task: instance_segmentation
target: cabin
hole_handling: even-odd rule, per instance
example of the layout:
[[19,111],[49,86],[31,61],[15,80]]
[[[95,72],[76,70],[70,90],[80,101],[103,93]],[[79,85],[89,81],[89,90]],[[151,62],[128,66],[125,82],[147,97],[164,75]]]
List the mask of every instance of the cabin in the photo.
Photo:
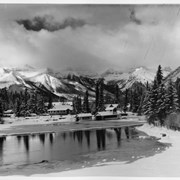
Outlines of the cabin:
[[70,103],[60,102],[53,102],[52,105],[53,107],[52,108],[48,110],[48,113],[51,115],[67,115],[72,113],[73,112],[73,108],[71,104],[70,106]]
[[119,108],[119,105],[117,104],[106,104],[105,107],[105,111],[108,111],[116,113],[118,108]]
[[111,111],[112,112],[108,111],[101,111],[103,112],[98,112],[95,116],[95,120],[99,121],[100,120],[114,120],[119,119],[119,114],[115,113]]
[[80,119],[78,120],[92,120],[92,114],[90,113],[81,113],[76,116]]

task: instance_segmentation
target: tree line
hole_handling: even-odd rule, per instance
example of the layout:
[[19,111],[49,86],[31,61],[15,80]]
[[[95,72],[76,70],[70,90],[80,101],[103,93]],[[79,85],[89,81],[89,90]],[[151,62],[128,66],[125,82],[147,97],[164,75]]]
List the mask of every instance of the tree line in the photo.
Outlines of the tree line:
[[45,102],[48,102],[49,99],[49,101],[48,106],[51,107],[52,105],[52,100],[51,96],[48,96],[36,90],[28,90],[27,87],[24,91],[16,92],[8,91],[7,88],[2,88],[4,89],[0,89],[0,115],[2,118],[4,111],[11,109],[17,117],[24,116],[28,116],[33,113],[37,114],[41,114],[47,112],[47,108],[49,108],[45,106]]
[[180,79],[177,79],[175,83],[170,79],[169,79],[167,83],[164,83],[164,78],[162,72],[161,66],[159,65],[156,75],[153,82],[151,86],[147,88],[145,97],[143,103],[143,111],[144,113],[147,117],[149,123],[155,123],[155,121],[159,121],[160,125],[165,125],[165,121],[168,116],[173,113],[178,113],[180,109]]

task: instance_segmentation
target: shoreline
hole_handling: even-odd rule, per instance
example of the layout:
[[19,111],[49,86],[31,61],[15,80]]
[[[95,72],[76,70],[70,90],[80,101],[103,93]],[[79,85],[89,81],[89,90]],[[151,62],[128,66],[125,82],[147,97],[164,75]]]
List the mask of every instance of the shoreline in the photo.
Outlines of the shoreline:
[[[87,168],[95,168],[93,167],[99,168],[103,166],[106,166],[112,163],[112,162],[117,164],[118,163],[122,164],[130,163],[130,164],[142,158],[148,157],[165,150],[165,148],[156,144],[157,140],[153,138],[154,139],[153,146],[151,145],[148,142],[149,141],[145,139],[145,142],[149,144],[144,144],[144,139],[145,138],[146,139],[146,136],[150,140],[148,136],[144,133],[141,131],[139,131],[140,137],[141,138],[137,141],[141,141],[140,146],[136,146],[136,139],[134,142],[137,149],[135,152],[133,149],[128,150],[127,155],[125,152],[125,157],[119,156],[119,149],[120,148],[111,149],[107,149],[107,151],[99,151],[86,154],[82,155],[81,159],[76,159],[76,157],[72,159],[63,161],[53,161],[45,162],[41,163],[41,162],[33,164],[18,166],[13,166],[13,164],[0,169],[2,175],[5,176],[12,176],[10,175],[17,176],[50,176],[55,173],[57,174],[60,173],[70,173],[74,171],[83,170]],[[132,148],[133,147],[126,139],[125,141],[128,146]],[[155,152],[154,147],[156,147],[156,149],[160,147],[160,150],[157,152]],[[150,150],[147,150],[146,146],[151,148],[147,148]],[[124,151],[120,150],[123,154]],[[124,144],[124,140],[121,142]],[[51,168],[49,167],[53,167],[53,169]],[[9,169],[8,171],[6,170]]]
[[[68,171],[58,172],[46,174],[35,174],[31,176],[35,177],[39,176],[56,177],[72,177],[81,176],[79,177],[88,176],[108,176],[131,177],[179,177],[180,175],[179,169],[180,163],[179,158],[180,160],[180,143],[179,138],[180,132],[175,131],[167,129],[163,127],[157,127],[151,126],[147,124],[142,125],[144,126],[138,127],[136,129],[144,132],[150,136],[154,136],[161,139],[157,142],[164,143],[171,143],[172,146],[168,148],[164,151],[160,153],[150,157],[144,157],[133,162],[129,164],[121,162],[110,162],[106,163],[106,162],[100,164],[100,166],[96,167],[89,167]],[[166,135],[164,138],[161,133],[165,133]]]
[[23,135],[41,134],[46,133],[66,132],[69,131],[91,130],[111,128],[118,128],[139,126],[143,125],[146,121],[140,119],[136,117],[137,118],[121,119],[117,120],[99,121],[83,121],[77,122],[68,120],[73,117],[68,118],[63,121],[62,120],[54,121],[50,121],[46,122],[45,120],[40,122],[38,121],[25,122],[8,124],[4,124],[0,125],[0,137],[10,136]]

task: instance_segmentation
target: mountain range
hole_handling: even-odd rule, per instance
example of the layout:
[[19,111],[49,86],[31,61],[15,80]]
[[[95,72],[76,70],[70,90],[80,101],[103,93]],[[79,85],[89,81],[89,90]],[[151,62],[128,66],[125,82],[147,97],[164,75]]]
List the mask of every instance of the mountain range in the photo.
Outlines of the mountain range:
[[[78,95],[83,95],[86,90],[88,90],[91,98],[95,96],[95,85],[98,78],[104,78],[105,84],[105,93],[109,93],[111,95],[113,92],[106,88],[108,85],[112,85],[116,83],[118,84],[119,88],[123,91],[128,88],[130,88],[133,84],[137,82],[141,82],[142,84],[146,84],[147,82],[151,83],[154,78],[156,73],[156,69],[152,69],[145,67],[140,67],[132,69],[126,72],[117,71],[112,69],[107,70],[101,74],[96,73],[88,71],[76,71],[72,69],[61,71],[54,70],[49,68],[43,69],[37,69],[27,65],[21,68],[7,67],[0,67],[0,88],[6,87],[11,90],[15,90],[17,91],[24,88],[35,89],[39,89],[46,92],[50,92],[55,95],[59,97],[64,97],[70,99],[75,95],[80,94]],[[169,68],[163,68],[163,74],[167,82],[167,78],[175,79],[180,76],[180,67],[173,71]]]

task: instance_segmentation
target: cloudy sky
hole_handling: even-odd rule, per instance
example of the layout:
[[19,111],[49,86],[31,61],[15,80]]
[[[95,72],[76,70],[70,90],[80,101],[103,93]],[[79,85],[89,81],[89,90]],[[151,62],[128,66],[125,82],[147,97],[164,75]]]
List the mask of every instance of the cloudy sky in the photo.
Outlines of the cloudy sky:
[[28,64],[37,67],[48,67],[58,69],[74,68],[76,69],[96,71],[100,72],[109,68],[113,68],[121,70],[125,70],[129,68],[140,66],[155,67],[159,64],[172,67],[173,69],[180,65],[180,5],[89,5],[10,5],[0,4],[0,65],[5,66],[20,66],[23,64]]

